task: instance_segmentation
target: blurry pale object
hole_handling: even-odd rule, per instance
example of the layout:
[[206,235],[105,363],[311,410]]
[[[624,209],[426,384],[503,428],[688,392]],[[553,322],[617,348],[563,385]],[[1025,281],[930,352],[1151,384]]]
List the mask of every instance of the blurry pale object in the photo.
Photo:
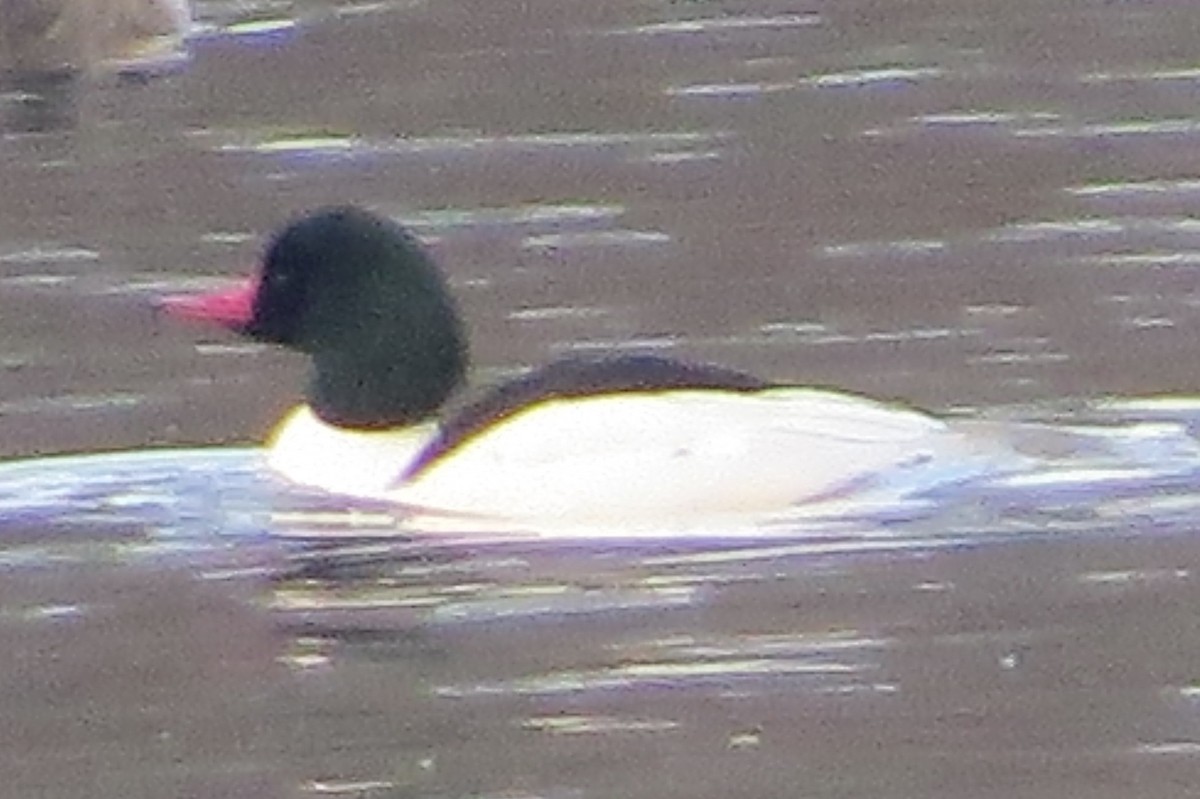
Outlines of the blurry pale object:
[[120,69],[130,64],[167,59],[179,54],[182,41],[190,25],[188,0],[0,0],[0,71],[33,72],[88,72],[99,69]]

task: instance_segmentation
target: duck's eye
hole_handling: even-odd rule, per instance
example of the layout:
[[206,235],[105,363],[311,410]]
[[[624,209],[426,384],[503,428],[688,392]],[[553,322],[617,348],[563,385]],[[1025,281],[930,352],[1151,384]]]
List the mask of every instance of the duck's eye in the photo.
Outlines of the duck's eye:
[[268,286],[273,290],[279,290],[286,289],[292,281],[291,276],[285,272],[274,271],[267,274],[265,279]]

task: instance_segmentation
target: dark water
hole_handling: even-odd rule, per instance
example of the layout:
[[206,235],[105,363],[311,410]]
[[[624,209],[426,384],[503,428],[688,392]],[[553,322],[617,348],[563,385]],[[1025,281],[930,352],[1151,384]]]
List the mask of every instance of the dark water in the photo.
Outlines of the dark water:
[[[0,452],[11,458],[221,444],[216,450],[27,461],[0,465],[0,795],[23,796],[835,797],[1184,796],[1200,771],[1196,404],[1200,174],[1194,34],[1200,14],[1187,3],[1009,2],[669,3],[434,0],[424,3],[200,3],[188,61],[143,74],[50,84],[43,107],[5,93],[0,121]],[[745,540],[536,543],[374,538],[390,519],[277,485],[247,449],[294,400],[304,365],[287,355],[163,323],[149,303],[158,292],[216,284],[254,262],[262,234],[296,211],[327,202],[358,202],[402,218],[432,243],[463,299],[480,380],[567,351],[620,344],[716,360],[776,378],[835,385],[996,424],[1052,455],[1046,467],[847,520]]]

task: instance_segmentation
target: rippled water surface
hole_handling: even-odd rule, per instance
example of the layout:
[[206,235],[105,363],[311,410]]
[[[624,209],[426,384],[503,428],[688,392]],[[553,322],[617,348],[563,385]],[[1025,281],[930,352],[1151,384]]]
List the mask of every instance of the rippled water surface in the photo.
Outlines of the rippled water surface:
[[[458,0],[199,3],[183,50],[98,66],[87,79],[6,77],[0,95],[0,415],[0,793],[16,796],[841,797],[1178,797],[1190,792],[1200,760],[1198,408],[1200,130],[1194,45],[1200,10],[1187,3],[1035,2],[598,2]],[[400,218],[428,242],[449,273],[472,331],[477,384],[560,354],[622,346],[723,362],[781,380],[826,384],[928,408],[1022,453],[1022,468],[935,480],[823,519],[789,520],[702,538],[566,541],[397,534],[393,511],[299,491],[265,473],[253,445],[295,399],[305,365],[292,356],[160,320],[151,301],[163,292],[216,286],[252,267],[264,233],[302,208],[356,202]]]

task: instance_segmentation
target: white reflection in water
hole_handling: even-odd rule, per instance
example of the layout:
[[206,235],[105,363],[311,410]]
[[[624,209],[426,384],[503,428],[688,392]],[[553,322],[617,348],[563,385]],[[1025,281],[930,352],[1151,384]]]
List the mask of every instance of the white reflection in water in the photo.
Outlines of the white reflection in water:
[[329,134],[269,136],[249,131],[204,131],[193,134],[199,139],[216,139],[212,148],[219,152],[282,156],[365,156],[382,155],[401,156],[473,154],[489,155],[498,152],[538,152],[558,150],[627,150],[644,155],[660,151],[677,152],[686,147],[702,147],[707,152],[718,142],[730,138],[731,134],[721,131],[651,132],[577,132],[569,131],[489,136],[474,135],[382,138]]
[[666,165],[682,164],[696,162],[707,162],[719,160],[725,156],[721,150],[699,150],[695,151],[682,151],[653,153],[640,160],[648,163]]
[[[707,637],[684,635],[660,639],[651,638],[612,644],[601,657],[616,658],[614,664],[587,669],[563,669],[513,679],[441,686],[435,689],[436,695],[445,698],[570,695],[574,697],[595,693],[638,692],[662,686],[711,692],[742,699],[782,690],[838,695],[859,694],[877,695],[895,693],[897,686],[877,679],[880,654],[891,646],[891,641],[861,635],[852,629],[823,632]],[[674,729],[673,723],[653,725],[658,730]],[[557,726],[540,723],[537,728],[558,731]],[[580,732],[576,724],[566,724],[567,729]]]
[[811,27],[822,23],[822,18],[816,14],[786,14],[774,16],[740,16],[736,15],[704,18],[696,18],[649,24],[611,31],[615,34],[638,35],[690,34],[698,34],[744,30],[749,31]]
[[505,318],[514,321],[526,321],[531,322],[602,318],[613,313],[611,308],[592,306],[544,306],[514,310],[508,313]]
[[434,209],[399,213],[396,218],[404,224],[415,229],[445,230],[464,227],[494,227],[501,228],[581,225],[593,223],[605,223],[620,217],[625,211],[625,207],[619,204],[553,203],[537,203],[511,206],[491,207]]
[[122,410],[141,405],[148,401],[149,397],[144,394],[128,392],[112,392],[101,394],[73,394],[53,396],[40,396],[0,402],[0,414],[22,415],[33,414],[65,415],[86,412]]
[[1185,196],[1200,193],[1200,179],[1164,179],[1144,181],[1118,181],[1069,187],[1064,190],[1068,193],[1080,197],[1119,198],[1124,197],[1178,195]]
[[896,240],[877,242],[856,242],[837,245],[827,245],[818,249],[819,254],[828,257],[865,257],[917,255],[943,252],[948,248],[948,242],[940,240]]
[[860,89],[898,87],[913,85],[943,75],[943,70],[937,67],[887,67],[818,74],[792,80],[768,82],[733,82],[687,85],[668,87],[664,92],[669,96],[707,98],[726,98],[749,97],[808,89]]
[[[705,569],[698,573],[665,575],[655,570],[612,590],[582,589],[576,584],[486,580],[469,589],[456,578],[454,592],[404,591],[338,599],[347,605],[414,604],[436,607],[441,620],[512,616],[694,602],[700,586],[729,576],[711,566],[780,556],[782,546],[794,555],[903,550],[1024,533],[1044,536],[1060,528],[1046,508],[1071,507],[1062,527],[1074,530],[1082,517],[1102,532],[1133,506],[1166,525],[1185,522],[1198,503],[1192,482],[1200,467],[1200,447],[1191,432],[1200,428],[1200,404],[1192,397],[1101,403],[1072,423],[954,421],[992,448],[1005,441],[1017,459],[927,464],[875,481],[814,517],[782,515],[680,536],[662,528],[635,536],[595,534],[602,550],[623,539],[657,569],[673,561]],[[468,528],[430,538],[405,523],[402,512],[384,505],[336,498],[287,486],[265,471],[259,450],[216,449],[166,450],[23,460],[0,465],[0,529],[46,530],[43,546],[58,541],[52,531],[66,527],[132,531],[135,539],[118,542],[126,553],[214,550],[269,539],[307,546],[319,541],[380,541],[379,550],[364,549],[356,556],[370,560],[396,553],[394,547],[452,548],[463,542],[553,543],[554,537],[507,537],[501,532],[473,533]],[[652,551],[659,544],[690,542],[698,549],[673,554]],[[511,564],[492,558],[490,569],[511,569]],[[1032,513],[1038,522],[1026,530],[1020,524]],[[570,545],[587,548],[586,539]]]
[[822,656],[808,658],[726,659],[714,661],[632,663],[597,670],[563,671],[506,681],[486,682],[457,686],[441,686],[434,689],[435,696],[447,698],[494,696],[544,696],[560,694],[577,695],[598,692],[643,690],[657,686],[722,688],[741,682],[751,684],[760,692],[774,679],[804,679],[802,687],[817,692],[827,692],[832,689],[844,694],[847,681],[860,682],[863,690],[885,692],[891,690],[891,686],[863,682],[859,676],[871,667],[865,664],[827,662]]
[[639,246],[667,244],[672,240],[669,234],[659,231],[616,230],[546,234],[526,237],[522,242],[522,247],[526,249],[547,249],[554,250],[583,247]]
[[961,111],[954,112],[927,114],[914,117],[910,120],[917,125],[932,128],[964,128],[980,126],[996,126],[1016,123],[1047,122],[1059,120],[1060,115],[1052,112],[980,111]]
[[1012,135],[1022,138],[1133,138],[1150,136],[1181,135],[1191,136],[1200,132],[1200,119],[1192,118],[1177,118],[1175,119],[1118,121],[1114,122],[1023,128],[1016,128],[1011,131]]
[[[965,135],[982,131],[1022,139],[1096,139],[1130,141],[1167,136],[1192,136],[1200,132],[1200,118],[1131,119],[1091,122],[1079,121],[1053,111],[964,110],[914,116],[903,122],[879,127],[866,128],[860,134],[867,138],[903,137],[958,131]],[[932,77],[940,73],[916,70],[914,75],[888,78],[886,71],[862,84],[912,82]],[[834,86],[857,85],[851,76],[829,76],[827,83]],[[768,90],[773,91],[795,88],[797,84],[776,84]],[[673,92],[705,94],[706,87],[697,87],[695,92]],[[715,86],[709,88],[713,94],[717,91]]]
[[37,264],[60,263],[94,262],[100,260],[100,254],[94,250],[78,247],[51,245],[41,245],[22,250],[11,251],[0,255],[0,263],[4,264],[27,265]]
[[1181,69],[1171,69],[1119,72],[1099,72],[1086,74],[1082,78],[1083,83],[1140,82],[1171,82],[1175,81],[1184,82],[1200,82],[1200,68],[1183,68]]
[[678,729],[680,724],[672,720],[605,716],[577,715],[532,716],[521,723],[523,729],[558,735],[571,735],[629,733],[651,733],[666,732]]
[[1152,234],[1158,236],[1174,234],[1183,235],[1200,235],[1200,220],[1182,216],[1147,217],[1139,216],[1122,216],[1101,218],[1092,217],[1011,224],[985,234],[984,240],[996,242],[1023,242],[1059,240],[1069,238],[1091,239],[1122,236],[1132,234]]
[[1181,251],[1103,253],[1069,259],[1073,262],[1100,266],[1123,267],[1172,266],[1192,267],[1200,264],[1200,250],[1183,250]]

